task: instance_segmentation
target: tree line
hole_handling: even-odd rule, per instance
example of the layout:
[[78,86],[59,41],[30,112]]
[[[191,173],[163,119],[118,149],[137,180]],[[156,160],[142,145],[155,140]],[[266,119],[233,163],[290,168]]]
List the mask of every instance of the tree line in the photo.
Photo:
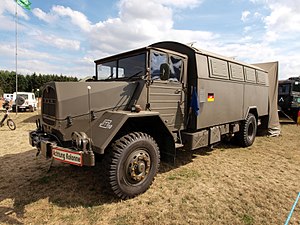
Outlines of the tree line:
[[[17,78],[18,80],[18,92],[32,92],[39,95],[40,97],[42,87],[45,83],[52,81],[77,81],[79,80],[75,77],[71,77],[60,75],[45,75],[33,73],[32,75],[24,75],[18,74]],[[12,93],[16,91],[16,73],[13,71],[6,71],[0,70],[0,96],[2,96],[4,92],[5,93]],[[38,89],[39,91],[40,93],[38,93]]]

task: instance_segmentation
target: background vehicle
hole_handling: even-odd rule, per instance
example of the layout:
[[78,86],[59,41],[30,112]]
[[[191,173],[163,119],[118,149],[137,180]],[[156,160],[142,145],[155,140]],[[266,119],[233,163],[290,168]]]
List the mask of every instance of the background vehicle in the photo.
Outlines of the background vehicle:
[[35,94],[30,92],[18,92],[17,95],[15,91],[13,94],[13,100],[12,109],[14,113],[16,110],[17,105],[18,107],[18,111],[24,111],[28,110],[31,112],[35,111],[37,108],[37,101],[35,97]]
[[13,100],[13,94],[8,93],[4,93],[3,95],[3,99],[6,100],[10,101]]
[[4,126],[6,120],[7,127],[8,125],[9,129],[14,130],[16,129],[16,126],[13,120],[9,118],[9,110],[10,106],[9,105],[9,101],[6,101],[4,102],[2,107],[5,108],[6,111],[1,121],[0,122],[0,127]]
[[95,61],[96,65],[96,75],[93,81],[85,82],[52,82],[45,85],[42,94],[42,109],[41,117],[37,124],[37,130],[30,133],[30,144],[37,147],[38,151],[48,158],[52,157],[63,162],[80,166],[95,166],[95,154],[106,155],[108,166],[108,178],[113,192],[121,198],[125,199],[133,197],[147,190],[151,184],[159,168],[160,158],[174,162],[177,149],[193,150],[220,142],[222,138],[230,139],[235,136],[241,145],[245,147],[252,145],[255,139],[257,128],[261,124],[268,128],[270,111],[277,111],[277,105],[268,107],[269,99],[269,85],[268,72],[258,67],[237,61],[175,42],[160,42],[147,47],[127,52]]
[[300,109],[300,77],[291,77],[290,79],[284,80],[279,81],[278,90],[278,104],[281,110],[282,111],[296,122],[297,122],[297,118],[298,112]]

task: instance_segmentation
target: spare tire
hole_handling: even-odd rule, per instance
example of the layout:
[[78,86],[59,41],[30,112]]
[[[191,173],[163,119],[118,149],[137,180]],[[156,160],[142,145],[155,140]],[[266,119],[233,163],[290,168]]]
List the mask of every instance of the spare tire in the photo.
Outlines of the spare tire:
[[25,102],[25,98],[21,96],[18,96],[16,99],[16,104],[19,105],[23,105]]

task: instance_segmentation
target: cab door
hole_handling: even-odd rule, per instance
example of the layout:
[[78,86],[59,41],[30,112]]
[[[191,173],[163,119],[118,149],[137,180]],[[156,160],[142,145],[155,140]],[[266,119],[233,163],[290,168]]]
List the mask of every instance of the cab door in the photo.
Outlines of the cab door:
[[[184,85],[186,70],[186,65],[187,61],[185,57],[169,53],[161,52],[162,51],[151,50],[149,59],[150,61],[150,66],[151,84],[149,87],[148,105],[150,106],[150,110],[159,112],[163,120],[168,128],[172,131],[176,131],[182,129],[184,126],[184,118],[185,95],[184,91],[185,87]],[[168,75],[166,78],[162,73],[167,73]],[[168,70],[170,71],[163,71]]]

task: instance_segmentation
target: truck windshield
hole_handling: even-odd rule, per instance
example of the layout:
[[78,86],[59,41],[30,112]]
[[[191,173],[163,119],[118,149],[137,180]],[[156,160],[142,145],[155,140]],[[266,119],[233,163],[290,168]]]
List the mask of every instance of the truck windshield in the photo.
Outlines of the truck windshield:
[[146,74],[146,53],[140,53],[142,54],[135,55],[114,60],[102,63],[97,65],[97,79],[100,80],[121,79],[127,79],[135,77],[139,77]]
[[296,81],[293,86],[293,87],[292,91],[296,92],[300,92],[300,82]]
[[282,95],[286,95],[290,94],[290,84],[279,84],[279,88],[278,86],[279,90],[279,94]]

